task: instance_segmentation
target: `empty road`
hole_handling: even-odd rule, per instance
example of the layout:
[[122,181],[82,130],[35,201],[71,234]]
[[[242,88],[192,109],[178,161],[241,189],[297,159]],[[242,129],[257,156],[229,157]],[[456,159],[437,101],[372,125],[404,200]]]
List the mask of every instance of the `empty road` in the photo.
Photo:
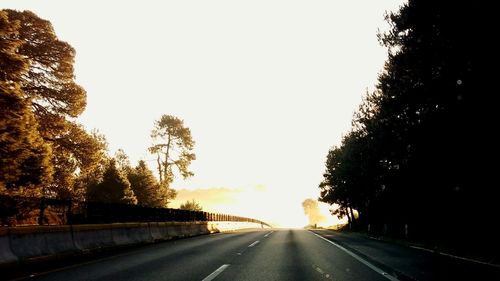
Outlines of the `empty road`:
[[[483,264],[399,245],[373,240],[358,234],[344,234],[326,230],[320,231],[278,229],[268,230],[251,230],[202,236],[137,247],[103,255],[91,261],[82,262],[72,265],[43,272],[39,272],[29,277],[16,280],[57,280],[61,281],[76,280],[187,280],[207,281],[216,280],[333,280],[341,281],[358,280],[386,281],[391,280],[424,280],[500,280],[500,267]],[[26,268],[25,275],[33,270]]]
[[62,281],[75,280],[195,280],[199,281],[220,280],[377,280],[391,281],[370,265],[358,260],[346,252],[313,233],[305,230],[253,230],[233,233],[217,234],[178,240],[141,247],[116,255],[36,275],[28,280],[58,280]]

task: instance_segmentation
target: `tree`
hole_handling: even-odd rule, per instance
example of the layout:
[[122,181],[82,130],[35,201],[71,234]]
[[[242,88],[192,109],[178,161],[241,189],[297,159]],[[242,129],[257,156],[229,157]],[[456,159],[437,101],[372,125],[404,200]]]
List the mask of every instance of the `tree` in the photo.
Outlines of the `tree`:
[[95,162],[95,164],[90,166],[86,169],[79,172],[76,176],[74,180],[72,194],[72,199],[76,200],[83,201],[87,198],[87,193],[89,189],[103,181],[103,177],[110,160],[107,154],[108,149],[108,145],[105,136],[97,130],[93,130],[91,133],[92,137],[99,145],[92,153],[96,158],[101,160]]
[[43,130],[49,137],[58,131],[61,122],[68,118],[75,118],[83,112],[86,102],[86,91],[74,81],[73,67],[75,51],[69,44],[58,39],[50,22],[40,18],[31,11],[25,11],[5,10],[10,20],[20,22],[19,32],[16,38],[23,42],[19,49],[19,53],[31,60],[28,71],[23,79],[22,86],[23,91],[33,99],[33,109],[39,120],[46,118],[57,123],[50,127],[50,122],[42,122],[44,126]]
[[321,191],[319,199],[321,201],[333,205],[335,204],[340,206],[331,213],[341,219],[347,215],[349,224],[353,221],[349,211],[353,207],[351,201],[351,189],[350,180],[346,178],[344,171],[346,171],[345,167],[346,163],[343,158],[345,153],[343,147],[334,147],[329,152],[327,156],[326,166],[326,170],[324,174],[324,179],[319,186]]
[[155,143],[149,149],[150,153],[157,155],[157,167],[161,186],[168,191],[174,178],[174,167],[180,173],[183,178],[186,178],[194,175],[188,168],[191,162],[196,158],[193,152],[194,145],[189,128],[185,127],[184,126],[183,120],[171,115],[164,115],[156,122],[151,134],[152,139]]
[[131,165],[128,157],[122,149],[119,149],[115,154],[115,158],[117,166],[121,173],[126,176],[137,199],[139,205],[151,207],[166,207],[168,200],[172,194],[168,194],[168,192],[164,191],[162,187],[155,178],[152,171],[147,167],[146,163],[141,159],[138,164],[134,169]]
[[190,202],[189,200],[184,203],[180,205],[180,209],[184,210],[197,211],[202,211],[202,208],[200,204],[198,203],[193,199]]
[[[490,67],[486,64],[493,56],[482,35],[494,32],[484,16],[476,12],[484,9],[481,4],[458,3],[450,10],[449,3],[443,2],[408,1],[399,11],[388,15],[392,28],[389,32],[380,35],[381,42],[389,49],[389,59],[379,79],[377,99],[373,99],[373,107],[378,109],[373,117],[365,120],[363,127],[367,134],[374,139],[378,152],[379,162],[387,167],[380,176],[386,187],[385,195],[393,213],[401,214],[399,218],[394,215],[387,215],[399,221],[406,220],[422,223],[433,223],[442,226],[458,218],[457,214],[468,215],[462,206],[477,202],[474,208],[482,209],[495,203],[491,201],[493,194],[487,183],[494,180],[486,165],[478,164],[488,162],[487,156],[496,145],[476,132],[488,132],[495,125],[492,104],[490,83],[487,78]],[[422,202],[426,202],[426,208],[420,208]],[[459,224],[462,217],[453,224]]]
[[58,39],[50,22],[42,19],[30,11],[24,11],[4,10],[8,16],[9,20],[19,22],[18,32],[10,38],[23,42],[18,48],[18,53],[29,61],[27,71],[23,74],[19,84],[24,97],[30,101],[30,106],[38,125],[38,130],[45,143],[51,145],[53,156],[51,161],[55,171],[52,183],[45,189],[45,195],[54,195],[67,198],[73,196],[73,184],[77,173],[90,169],[100,161],[100,152],[101,144],[73,120],[84,111],[86,103],[86,94],[84,89],[75,82],[73,66],[75,51],[69,44]]
[[50,160],[52,153],[51,148],[43,140],[37,130],[38,124],[30,108],[30,99],[25,96],[20,86],[21,78],[27,69],[28,60],[16,52],[23,42],[14,38],[18,35],[19,22],[9,20],[6,12],[0,9],[0,107],[2,111],[0,118],[0,193],[9,192],[19,192],[24,194],[35,195],[39,194],[40,187],[51,181],[53,172]]
[[318,223],[325,221],[325,217],[321,215],[319,207],[317,201],[310,198],[308,198],[302,202],[302,205],[304,209],[304,213],[308,216],[309,221],[309,225],[314,226],[316,227]]
[[[329,152],[324,180],[320,185],[323,200],[341,204],[341,214],[349,214],[346,210],[350,207],[361,210],[360,219],[366,223],[380,223],[398,225],[411,224],[413,228],[430,229],[427,239],[444,243],[459,243],[466,240],[472,241],[471,233],[462,231],[462,221],[473,221],[489,230],[477,240],[493,242],[499,231],[486,227],[497,218],[495,187],[490,184],[495,181],[493,166],[488,164],[498,147],[491,136],[491,131],[496,125],[496,103],[493,99],[494,79],[491,79],[491,63],[496,54],[487,40],[495,31],[494,26],[487,21],[491,18],[480,12],[490,10],[479,3],[453,2],[453,9],[447,1],[425,1],[409,0],[399,11],[386,15],[392,29],[379,36],[380,42],[389,49],[389,57],[379,78],[376,90],[368,94],[353,120],[353,129],[338,147]],[[490,242],[485,242],[484,249],[488,249]]]
[[162,186],[158,182],[154,176],[152,171],[148,168],[145,162],[142,159],[135,168],[129,170],[127,177],[136,196],[138,201],[138,205],[146,206],[151,207],[167,207],[168,199],[176,196],[173,194],[168,194],[169,191],[172,192],[172,189],[168,190],[163,190]]
[[89,201],[112,203],[137,204],[137,199],[134,194],[126,177],[120,171],[117,167],[115,159],[111,159],[107,164],[106,168],[104,172],[102,181],[94,185],[89,186],[89,189],[87,193],[87,197]]
[[97,136],[93,134],[88,134],[80,125],[74,124],[67,127],[65,131],[60,133],[57,143],[52,143],[55,156],[53,158],[53,162],[56,163],[55,167],[54,180],[51,184],[47,186],[46,195],[55,195],[61,198],[72,198],[77,199],[78,192],[75,186],[75,180],[79,174],[85,174],[93,169],[105,160],[106,150],[106,144]]
[[117,166],[122,173],[126,175],[132,170],[131,164],[128,156],[123,149],[118,149],[114,157],[116,161]]
[[349,223],[355,222],[356,218],[354,215],[355,211],[362,218],[362,216],[377,197],[383,187],[380,183],[380,175],[384,174],[377,157],[378,150],[372,149],[373,145],[373,141],[361,131],[353,130],[343,137],[340,147],[334,147],[328,152],[326,163],[326,169],[324,175],[324,179],[320,184],[321,194],[319,200],[331,204],[335,204],[340,206],[332,212],[340,218],[347,216]]

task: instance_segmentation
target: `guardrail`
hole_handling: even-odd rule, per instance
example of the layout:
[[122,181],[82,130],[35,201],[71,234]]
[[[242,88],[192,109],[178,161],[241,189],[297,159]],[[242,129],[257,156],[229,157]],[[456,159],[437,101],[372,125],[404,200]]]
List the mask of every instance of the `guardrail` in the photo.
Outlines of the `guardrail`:
[[40,198],[0,195],[0,222],[2,226],[31,225],[56,225],[79,224],[100,224],[126,222],[163,222],[176,221],[180,222],[199,221],[225,221],[250,222],[259,224],[270,227],[267,223],[255,219],[224,214],[195,211],[167,208],[154,208],[134,205],[94,202],[87,202],[70,200],[47,198]]

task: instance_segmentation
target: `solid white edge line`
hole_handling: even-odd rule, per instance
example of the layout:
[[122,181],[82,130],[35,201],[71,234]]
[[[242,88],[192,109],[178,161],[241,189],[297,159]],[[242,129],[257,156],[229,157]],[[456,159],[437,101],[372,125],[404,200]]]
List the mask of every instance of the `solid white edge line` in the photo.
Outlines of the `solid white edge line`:
[[247,247],[252,247],[259,243],[261,241],[258,240],[254,242]]
[[367,261],[354,253],[348,250],[342,246],[317,234],[313,232],[311,232],[311,233],[329,243],[333,245],[342,250],[357,260],[376,272],[380,274],[384,277],[392,281],[398,281],[400,280],[390,275],[383,270],[372,264]]
[[436,253],[440,255],[449,257],[466,261],[485,265],[500,268],[500,265],[490,263],[476,260],[464,257],[454,255],[446,253],[441,252],[437,252],[433,250],[421,247],[415,246],[409,246],[412,248],[428,252],[432,253]]
[[221,266],[216,270],[202,280],[203,281],[210,281],[212,280],[221,273],[228,267],[229,267],[229,264],[225,264]]

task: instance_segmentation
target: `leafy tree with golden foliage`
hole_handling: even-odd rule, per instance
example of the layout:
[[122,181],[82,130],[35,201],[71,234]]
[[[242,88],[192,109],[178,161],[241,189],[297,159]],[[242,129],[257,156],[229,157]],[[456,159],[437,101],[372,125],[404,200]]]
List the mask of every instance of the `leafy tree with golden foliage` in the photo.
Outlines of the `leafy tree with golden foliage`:
[[[0,10],[0,107],[2,111],[0,118],[0,193],[25,193],[30,190],[31,195],[36,195],[40,190],[41,186],[47,184],[51,181],[53,172],[50,160],[52,156],[51,149],[44,141],[37,130],[38,123],[30,108],[31,99],[24,94],[20,86],[22,76],[27,72],[28,60],[17,52],[23,41],[16,39],[20,26],[18,21],[10,21],[6,12]],[[24,187],[30,187],[27,191]]]
[[100,143],[101,147],[98,151],[93,152],[97,159],[101,159],[97,163],[93,165],[89,168],[79,172],[76,176],[74,180],[72,193],[73,199],[83,201],[87,196],[87,192],[90,186],[95,185],[102,181],[104,173],[108,164],[109,158],[107,154],[108,147],[106,139],[104,135],[99,133],[96,129],[91,132],[92,137]]
[[19,55],[25,58],[29,64],[26,72],[19,76],[19,84],[23,98],[29,100],[32,113],[38,124],[38,131],[44,141],[52,147],[53,155],[51,161],[55,171],[52,182],[45,191],[45,195],[53,195],[64,198],[70,198],[74,196],[74,180],[77,173],[84,173],[94,167],[101,159],[105,145],[98,139],[89,134],[79,125],[73,121],[84,111],[86,103],[86,91],[74,81],[74,63],[75,51],[69,44],[58,39],[50,22],[41,18],[29,11],[4,10],[10,21],[19,22],[18,33],[11,33],[9,39],[21,42],[17,47]]

